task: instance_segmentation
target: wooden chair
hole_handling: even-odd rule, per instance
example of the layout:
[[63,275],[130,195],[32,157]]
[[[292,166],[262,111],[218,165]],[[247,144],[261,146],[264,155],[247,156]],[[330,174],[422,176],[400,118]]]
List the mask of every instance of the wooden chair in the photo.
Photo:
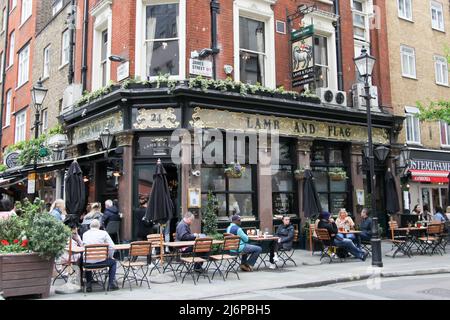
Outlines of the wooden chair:
[[[86,279],[86,272],[92,272],[96,277],[102,285],[105,292],[107,291],[106,282],[108,278],[108,265],[99,263],[90,263],[85,261],[98,261],[100,262],[108,260],[109,244],[93,244],[91,245],[85,245],[84,257],[83,264],[83,278]],[[84,293],[86,293],[86,287],[87,280],[84,284]],[[104,281],[102,280],[102,276],[105,276]]]
[[439,249],[439,245],[443,228],[441,227],[442,223],[430,223],[427,227],[427,231],[426,236],[420,237],[418,239],[421,244],[422,244],[422,248],[421,252],[422,254],[426,254],[429,249],[430,251],[430,255],[431,255],[436,251],[442,255],[442,253]]
[[393,251],[395,247],[394,255],[393,253],[393,258],[395,258],[395,255],[399,252],[401,252],[411,258],[409,247],[408,239],[406,235],[398,231],[398,225],[396,221],[389,221],[389,226],[391,237],[389,240],[391,242]]
[[[137,286],[139,280],[141,287],[144,280],[147,284],[150,290],[150,283],[147,275],[149,271],[149,261],[151,262],[152,243],[148,241],[139,241],[130,243],[130,253],[127,261],[122,261],[121,264],[124,269],[124,278],[122,284],[122,289],[124,286],[124,284],[127,279],[130,286],[130,292],[131,290],[131,283],[133,279],[136,283]],[[147,260],[143,261],[137,261],[139,257],[143,257]],[[142,273],[142,277],[138,278],[138,273],[140,270]]]
[[278,256],[282,261],[283,263],[281,267],[282,268],[287,265],[289,261],[293,263],[297,267],[296,263],[292,257],[293,257],[295,251],[295,247],[294,243],[298,245],[299,239],[299,232],[298,228],[294,227],[295,228],[294,232],[293,245],[291,249],[290,250],[286,250],[281,247],[278,251]]
[[441,223],[441,230],[440,237],[439,248],[442,249],[443,252],[446,253],[446,248],[448,241],[448,233],[446,230],[446,223],[444,222],[445,223]]
[[[67,284],[68,278],[68,277],[75,273],[75,271],[73,268],[68,275],[65,274],[69,267],[69,265],[68,261],[64,261],[58,260],[60,261],[55,261],[55,270],[57,274],[54,278],[52,284],[53,286],[56,281],[56,280],[61,279],[65,281]],[[72,262],[72,265],[77,264],[76,262]]]
[[334,245],[327,229],[323,229],[320,228],[316,229],[316,233],[319,240],[322,244],[323,248],[320,259],[321,264],[324,258],[328,258],[330,263],[335,259],[339,258],[341,262],[343,259],[338,257],[336,253],[337,247]]
[[[316,245],[321,245],[321,241],[318,238],[316,232],[316,227],[315,223],[310,223],[309,226],[309,235],[308,237],[310,248],[311,253],[313,256],[316,251]],[[320,250],[319,252],[321,252]]]
[[[187,256],[179,258],[186,269],[184,276],[182,278],[182,284],[187,275],[191,275],[195,285],[197,284],[194,273],[194,268],[196,264],[202,263],[206,263],[208,262],[212,247],[213,239],[211,238],[200,238],[195,240],[195,243],[192,252]],[[197,282],[201,274],[208,279],[210,283],[211,281],[208,274],[208,264],[207,264],[205,270],[197,273]]]
[[[214,263],[215,269],[212,276],[212,280],[217,272],[222,276],[224,282],[231,271],[236,274],[238,279],[240,280],[238,272],[239,264],[239,258],[240,256],[238,252],[240,243],[240,237],[233,235],[229,235],[224,237],[224,242],[222,246],[220,254],[210,256],[210,262]],[[228,264],[224,270],[222,269],[222,265],[226,266],[225,265],[227,262]]]
[[[159,248],[161,248],[161,244],[165,241],[162,234],[150,234],[148,235],[147,236],[147,241],[151,243],[151,245],[152,249]],[[149,274],[150,276],[155,269],[160,273],[161,273],[161,271],[160,267],[162,268],[164,273],[164,267],[161,262],[160,259],[160,255],[154,254],[155,255],[151,255],[151,259],[150,264],[153,263],[154,266],[150,270]],[[165,258],[165,254],[163,252],[163,258]]]

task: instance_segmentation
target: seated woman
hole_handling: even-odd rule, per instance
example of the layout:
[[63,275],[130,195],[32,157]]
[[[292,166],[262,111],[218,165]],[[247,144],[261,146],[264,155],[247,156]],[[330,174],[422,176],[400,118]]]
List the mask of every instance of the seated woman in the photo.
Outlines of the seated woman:
[[[336,226],[337,224],[338,229],[344,229],[347,231],[353,229],[354,229],[355,225],[351,217],[349,217],[347,212],[345,208],[342,208],[339,213],[339,215],[336,221]],[[354,243],[356,238],[354,234],[348,234],[346,235],[341,235],[345,238],[351,239]]]
[[93,220],[98,220],[101,224],[101,228],[103,225],[103,215],[101,211],[100,210],[101,208],[100,203],[95,203],[91,204],[91,211],[86,214],[83,219],[81,226],[81,230],[80,231],[82,236],[89,228],[90,224]]
[[[84,246],[81,238],[78,233],[77,227],[76,226],[72,226],[71,231],[72,232],[70,240],[72,243],[72,247],[80,246]],[[81,253],[75,253],[77,254],[72,253],[70,259],[72,264],[78,264],[80,260],[81,256]],[[68,251],[65,251],[63,255],[60,258],[59,263],[62,264],[68,264],[69,260],[69,255]]]

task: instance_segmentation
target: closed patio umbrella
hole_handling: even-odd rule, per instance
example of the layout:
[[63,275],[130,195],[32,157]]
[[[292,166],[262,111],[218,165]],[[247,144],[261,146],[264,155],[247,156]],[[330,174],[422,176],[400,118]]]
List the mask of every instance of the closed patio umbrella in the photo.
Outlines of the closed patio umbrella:
[[400,211],[398,194],[395,179],[389,168],[385,176],[385,182],[386,204],[386,210],[388,214],[392,214],[396,213]]
[[312,172],[307,168],[304,173],[303,190],[303,209],[305,217],[309,217],[318,216],[322,211],[320,200],[318,194],[316,190],[314,179]]
[[[152,221],[160,224],[160,232],[162,236],[162,225],[171,219],[173,214],[173,202],[172,202],[169,189],[166,175],[167,173],[160,159],[158,159],[154,175],[153,176],[153,184],[152,191],[149,198],[148,205],[145,215],[143,220],[148,221]],[[161,243],[160,257],[162,262],[163,256],[163,246]]]
[[83,179],[83,173],[78,163],[75,159],[71,164],[68,170],[65,180],[65,204],[67,213],[68,213],[70,222],[78,222],[79,218],[85,207],[85,185]]

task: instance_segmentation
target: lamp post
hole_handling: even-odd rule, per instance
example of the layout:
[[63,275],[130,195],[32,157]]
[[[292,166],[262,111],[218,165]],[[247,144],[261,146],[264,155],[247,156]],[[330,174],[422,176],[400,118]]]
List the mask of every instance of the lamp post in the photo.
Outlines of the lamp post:
[[375,185],[374,162],[374,151],[372,137],[371,101],[372,97],[370,94],[369,76],[371,78],[374,65],[376,59],[366,52],[368,51],[363,46],[360,57],[354,58],[354,62],[360,75],[365,78],[365,93],[364,97],[366,102],[368,135],[368,154],[366,155],[369,161],[370,189],[371,195],[371,205],[373,216],[373,223],[372,227],[373,235],[371,240],[372,250],[372,266],[381,267],[383,266],[381,248],[381,242],[378,227],[378,215],[376,211],[376,205],[374,193]]
[[[43,87],[41,79],[39,79],[36,85],[32,86],[31,93],[35,110],[35,120],[34,124],[35,138],[35,142],[38,138],[39,134],[40,116],[40,113],[42,109],[42,105],[47,93],[48,89]],[[35,155],[34,160],[35,183],[36,185],[37,174],[37,155]],[[39,197],[36,186],[35,184],[35,193],[34,191],[35,198]]]
[[108,154],[114,138],[110,131],[108,126],[106,126],[104,130],[104,131],[101,132],[99,136],[99,140],[101,141],[103,150],[106,150],[106,154],[105,157],[108,158]]

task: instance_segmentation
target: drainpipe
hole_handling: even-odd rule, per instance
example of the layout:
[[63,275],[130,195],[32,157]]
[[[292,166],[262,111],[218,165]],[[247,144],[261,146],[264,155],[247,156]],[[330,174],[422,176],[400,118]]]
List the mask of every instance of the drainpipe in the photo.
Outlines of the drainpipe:
[[[343,77],[342,54],[341,28],[340,17],[339,17],[336,22],[335,29],[336,29],[335,33],[336,37],[336,50],[337,64],[338,86],[338,90],[343,91],[344,87],[343,81]],[[334,8],[335,14],[339,16],[340,9],[339,0],[334,0]]]
[[74,79],[74,47],[75,45],[74,40],[75,26],[76,22],[75,15],[75,0],[71,0],[71,10],[68,18],[69,22],[69,31],[70,29],[69,40],[70,44],[69,49],[69,63],[68,80],[69,84],[72,84]]
[[213,79],[216,80],[216,56],[220,51],[220,50],[217,46],[217,16],[220,12],[220,4],[216,1],[218,0],[211,0],[210,4],[211,12],[211,38],[212,60]]
[[10,5],[10,1],[7,1],[6,10],[6,26],[4,34],[5,38],[4,43],[3,58],[1,62],[2,66],[3,73],[1,74],[2,80],[1,94],[0,115],[0,152],[2,152],[1,147],[2,147],[3,125],[3,113],[5,105],[5,98],[6,66],[7,54],[9,35],[9,17]]
[[87,63],[88,50],[87,45],[88,34],[89,18],[89,0],[84,0],[84,8],[83,29],[83,36],[82,43],[83,41],[82,47],[83,45],[82,51],[83,49],[82,64],[81,72],[82,92],[84,92],[87,88],[87,68],[88,70]]

